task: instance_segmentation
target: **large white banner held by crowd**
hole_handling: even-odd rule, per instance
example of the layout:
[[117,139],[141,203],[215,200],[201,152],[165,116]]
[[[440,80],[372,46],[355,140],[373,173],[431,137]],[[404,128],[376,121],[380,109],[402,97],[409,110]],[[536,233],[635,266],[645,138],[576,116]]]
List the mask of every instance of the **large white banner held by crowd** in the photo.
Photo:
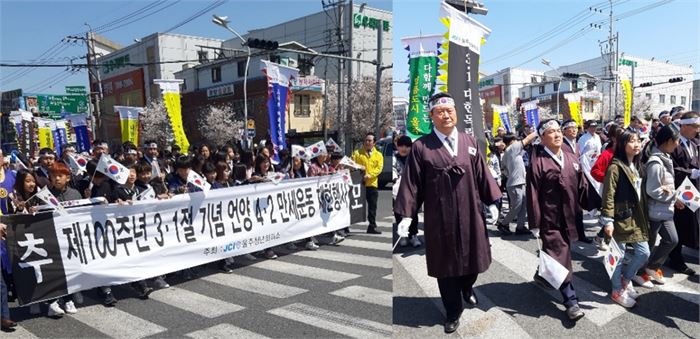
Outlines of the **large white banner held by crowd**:
[[66,216],[51,212],[3,216],[1,220],[8,225],[8,245],[13,273],[21,304],[50,299],[94,287],[122,284],[157,276],[225,258],[258,251],[274,246],[343,228],[365,220],[364,191],[361,171],[355,171],[349,175],[345,174],[282,181],[278,184],[264,183],[180,195],[168,200],[135,201],[130,205],[102,205],[69,209]]

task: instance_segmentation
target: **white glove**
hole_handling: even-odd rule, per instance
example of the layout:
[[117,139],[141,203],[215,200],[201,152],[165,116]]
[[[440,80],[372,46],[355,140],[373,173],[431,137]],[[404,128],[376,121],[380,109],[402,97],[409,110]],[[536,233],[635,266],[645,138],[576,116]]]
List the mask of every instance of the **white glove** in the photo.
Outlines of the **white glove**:
[[397,227],[397,233],[399,237],[408,237],[409,233],[409,226],[410,226],[412,222],[412,218],[403,218]]
[[692,169],[691,175],[690,178],[693,179],[698,179],[696,178],[700,177],[700,170],[698,169]]
[[539,228],[533,228],[531,229],[530,230],[530,231],[535,238],[540,238],[540,232]]
[[486,223],[491,225],[495,224],[498,220],[499,216],[499,212],[498,207],[494,204],[488,206],[488,210],[491,217],[486,219]]

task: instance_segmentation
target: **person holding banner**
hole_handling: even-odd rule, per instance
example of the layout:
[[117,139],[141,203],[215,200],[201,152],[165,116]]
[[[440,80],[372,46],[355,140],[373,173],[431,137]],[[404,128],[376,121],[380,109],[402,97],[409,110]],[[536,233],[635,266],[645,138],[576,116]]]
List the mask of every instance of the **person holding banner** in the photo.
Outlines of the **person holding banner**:
[[[490,173],[485,160],[474,137],[457,129],[457,113],[454,100],[450,94],[442,92],[432,96],[429,101],[430,116],[434,126],[433,131],[415,141],[407,158],[393,212],[402,218],[397,228],[400,237],[408,236],[410,225],[420,206],[424,204],[424,235],[428,275],[437,279],[441,297],[446,312],[445,333],[451,333],[457,330],[460,316],[463,310],[463,300],[473,307],[479,303],[472,288],[479,274],[485,272],[490,267],[491,257],[485,215],[480,212],[486,204],[494,222],[498,217],[498,210],[495,204],[501,197],[500,189]],[[366,144],[374,141],[370,139]]]
[[618,264],[611,278],[612,289],[611,294],[611,299],[624,307],[629,308],[635,306],[638,295],[631,282],[636,273],[645,263],[649,257],[649,227],[647,215],[647,196],[642,188],[643,174],[640,162],[641,142],[638,132],[630,129],[623,131],[618,138],[615,149],[615,155],[606,173],[603,188],[603,201],[600,218],[606,235],[614,238],[623,256],[628,256],[625,251],[626,244],[631,245],[634,250],[627,265]]
[[[632,280],[639,285],[648,288],[654,288],[652,281],[661,284],[665,283],[664,275],[661,268],[670,253],[678,243],[678,237],[673,220],[674,206],[681,210],[685,207],[683,203],[677,196],[675,192],[673,164],[670,155],[679,144],[680,134],[675,125],[668,125],[660,128],[656,134],[654,141],[649,143],[651,148],[650,156],[646,163],[646,178],[645,193],[648,200],[648,214],[650,223],[649,246],[652,250],[648,261],[641,271],[641,275],[635,275]],[[661,240],[658,246],[654,247],[656,243],[656,239],[660,234]]]
[[178,194],[201,191],[197,186],[188,181],[189,173],[192,166],[190,157],[186,155],[181,155],[176,161],[174,165],[175,173],[171,178],[168,183],[168,192],[171,194]]
[[[695,140],[698,136],[700,132],[700,115],[694,111],[682,113],[681,119],[676,122],[680,125],[680,144],[676,148],[671,155],[673,161],[675,177],[675,183],[677,189],[687,177],[697,188],[700,175],[700,151]],[[679,240],[678,244],[669,255],[669,259],[668,266],[681,273],[688,275],[694,275],[697,273],[693,269],[687,266],[685,259],[682,253],[682,246],[686,246],[694,249],[698,249],[698,234],[699,230],[698,217],[700,210],[694,212],[688,208],[676,209],[674,215],[674,223],[678,234]]]
[[[578,305],[578,298],[572,282],[573,275],[570,249],[571,243],[578,239],[575,218],[578,208],[591,209],[590,204],[592,194],[596,194],[590,186],[581,172],[578,158],[572,154],[562,150],[563,137],[559,123],[553,119],[541,121],[537,131],[542,143],[536,145],[531,155],[531,165],[526,177],[526,190],[529,227],[534,236],[542,239],[542,250],[567,269],[569,273],[558,288],[562,296],[568,318],[576,321],[585,315]],[[547,285],[537,271],[534,276],[535,283]]]
[[[310,164],[309,168],[306,174],[308,177],[328,175],[335,173],[334,169],[330,167],[327,163],[327,159],[329,158],[327,151],[324,149],[319,153],[312,158]],[[340,231],[336,231],[327,233],[328,236],[332,236],[331,240],[329,244],[332,245],[336,245],[345,240],[345,237],[340,234]],[[312,236],[311,241],[315,242],[315,238]]]

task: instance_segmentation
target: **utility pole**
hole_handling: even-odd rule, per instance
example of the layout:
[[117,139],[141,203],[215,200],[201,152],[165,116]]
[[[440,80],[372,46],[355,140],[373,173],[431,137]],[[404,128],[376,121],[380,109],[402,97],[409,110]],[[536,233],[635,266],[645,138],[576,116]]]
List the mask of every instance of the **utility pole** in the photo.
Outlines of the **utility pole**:
[[[352,85],[353,78],[352,71],[352,61],[348,59],[347,66],[347,102],[345,134],[345,154],[352,154],[353,148],[353,127],[353,120],[352,97],[353,96]],[[353,0],[350,0],[348,8],[346,12],[348,19],[347,23],[348,33],[348,57],[353,58],[353,14],[354,10],[353,5]]]
[[383,20],[379,19],[379,25],[377,31],[377,55],[376,76],[375,99],[375,117],[374,121],[375,127],[375,138],[380,138],[380,131],[379,118],[381,111],[381,85],[382,63],[382,42]]
[[614,82],[610,84],[609,98],[610,114],[610,119],[614,118],[616,112],[617,90],[617,74],[615,71],[617,70],[616,66],[617,62],[617,52],[613,57],[613,46],[614,38],[613,34],[614,30],[613,7],[612,0],[608,0],[610,8],[609,11],[609,29],[608,48],[609,66],[610,78],[614,80]]
[[[93,111],[91,117],[93,138],[96,138],[99,130],[101,135],[101,130],[102,126],[101,121],[101,103],[103,100],[103,95],[99,65],[97,61],[97,54],[95,50],[94,37],[91,26],[87,22],[85,24],[89,29],[85,37],[75,36],[67,36],[66,39],[81,40],[85,42],[87,47],[87,53],[86,57],[89,80],[89,96],[93,105]],[[92,92],[92,83],[96,81],[97,87],[97,92]]]

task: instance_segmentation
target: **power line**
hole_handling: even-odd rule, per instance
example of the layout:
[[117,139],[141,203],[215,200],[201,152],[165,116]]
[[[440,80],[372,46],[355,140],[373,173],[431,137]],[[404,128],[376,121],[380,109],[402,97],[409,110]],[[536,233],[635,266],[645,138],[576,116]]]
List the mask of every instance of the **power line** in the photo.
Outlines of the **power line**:
[[[111,21],[105,24],[95,27],[95,30],[104,30],[115,25],[119,24],[136,16],[139,14],[149,10],[162,4],[165,3],[165,0],[160,0],[151,3],[145,6],[127,14],[121,17]],[[75,35],[83,35],[89,32],[85,31]]]
[[176,0],[163,7],[158,8],[151,12],[144,12],[143,15],[134,18],[134,19],[116,26],[105,30],[94,30],[95,33],[103,34],[123,27],[131,24],[158,13],[175,5],[182,1],[180,0]]
[[516,68],[528,63],[534,60],[543,56],[548,53],[564,46],[582,37],[592,30],[593,28],[589,27],[585,27],[566,38],[562,40],[555,45],[551,47],[543,52],[515,66]]
[[214,9],[226,3],[228,1],[224,0],[220,0],[220,1],[215,2],[206,6],[206,7],[194,14],[177,24],[170,28],[163,32],[166,33],[170,32],[184,25]]

